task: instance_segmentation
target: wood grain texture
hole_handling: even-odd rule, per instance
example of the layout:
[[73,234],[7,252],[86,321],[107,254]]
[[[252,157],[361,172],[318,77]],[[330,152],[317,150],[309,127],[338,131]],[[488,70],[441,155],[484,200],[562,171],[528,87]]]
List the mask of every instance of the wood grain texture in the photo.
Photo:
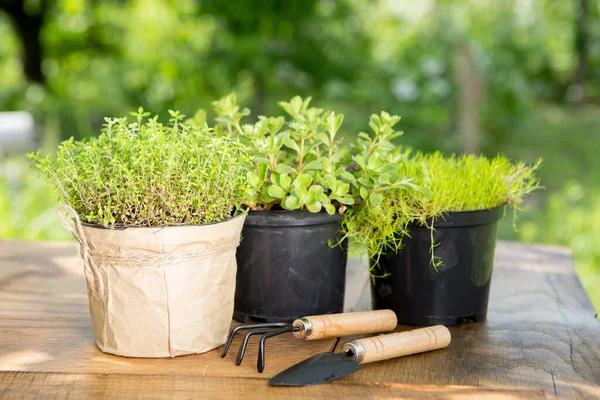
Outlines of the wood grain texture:
[[[574,272],[569,250],[559,248],[503,243],[498,244],[488,322],[476,324],[467,324],[452,328],[452,344],[446,349],[365,365],[362,370],[337,382],[310,388],[269,388],[265,379],[305,358],[334,348],[336,340],[301,341],[288,334],[268,339],[265,374],[256,373],[256,341],[251,342],[241,367],[234,366],[236,343],[225,359],[221,359],[218,351],[169,359],[132,359],[104,354],[96,348],[90,320],[82,268],[73,243],[0,242],[0,372],[0,398],[85,398],[92,397],[121,398],[199,398],[296,398],[314,395],[319,397],[428,398],[531,398],[546,396],[593,398],[600,396],[600,323]],[[349,264],[346,303],[346,311],[370,310],[370,287],[368,273],[359,260],[352,259]],[[343,340],[335,347],[341,351]]]
[[448,328],[442,325],[413,329],[409,331],[392,333],[381,335],[377,335],[355,340],[344,345],[343,350],[350,351],[356,355],[355,360],[360,364],[364,364],[386,360],[392,358],[400,357],[444,348],[448,346],[451,341],[451,336]]
[[269,398],[290,400],[311,398],[316,399],[416,399],[468,399],[487,400],[546,399],[542,391],[516,389],[504,390],[430,385],[424,386],[369,383],[364,384],[346,383],[338,381],[325,385],[306,387],[270,387],[265,380],[234,377],[209,377],[199,378],[192,376],[154,375],[66,374],[10,372],[0,375],[0,399],[28,399],[50,398],[79,400],[89,398],[130,399],[171,399],[175,398],[188,399],[262,399]]
[[[344,380],[352,382],[369,382],[374,381],[424,385],[429,384],[460,385],[501,388],[515,387],[541,389],[548,395],[563,398],[600,398],[600,322],[575,273],[570,250],[558,247],[499,242],[497,246],[487,322],[471,324],[467,323],[451,328],[452,342],[448,348],[424,354],[418,354],[369,365]],[[356,307],[363,309],[370,307],[370,286],[358,298],[367,303]],[[341,338],[336,351],[341,351],[343,345],[354,338]],[[409,330],[415,327],[401,326],[398,330]]]
[[120,357],[102,353],[96,346],[87,303],[82,267],[73,244],[0,242],[0,371],[10,370],[73,373],[156,374],[188,374],[204,376],[231,376],[267,378],[316,353],[332,351],[337,339],[306,342],[294,338],[292,334],[281,335],[267,340],[266,367],[263,374],[257,373],[256,364],[258,349],[256,337],[250,341],[242,364],[236,368],[234,361],[242,336],[236,337],[226,358],[222,359],[218,351],[175,358],[144,359]]
[[[397,325],[397,318],[395,313],[390,310],[379,310],[373,311],[351,312],[327,315],[309,316],[294,321],[293,325],[304,329],[293,333],[297,338],[308,340],[320,340],[326,338],[337,338],[343,336],[389,332],[395,329]],[[306,332],[304,320],[310,325],[310,330]]]

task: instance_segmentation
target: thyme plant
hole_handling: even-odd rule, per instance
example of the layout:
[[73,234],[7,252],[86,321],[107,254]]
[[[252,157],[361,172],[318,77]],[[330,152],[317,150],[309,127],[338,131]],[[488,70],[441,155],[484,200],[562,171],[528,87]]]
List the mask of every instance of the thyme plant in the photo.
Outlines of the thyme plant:
[[243,199],[246,166],[250,159],[244,146],[234,140],[214,134],[208,127],[190,126],[181,122],[184,116],[178,112],[170,111],[171,118],[166,126],[160,123],[157,116],[147,119],[151,115],[140,108],[134,115],[135,121],[131,122],[126,118],[107,118],[100,136],[81,141],[67,140],[60,145],[55,157],[41,156],[39,152],[30,154],[35,166],[53,181],[63,201],[73,207],[83,222],[108,226],[156,226],[201,224],[217,222],[230,218],[234,209],[238,209]]

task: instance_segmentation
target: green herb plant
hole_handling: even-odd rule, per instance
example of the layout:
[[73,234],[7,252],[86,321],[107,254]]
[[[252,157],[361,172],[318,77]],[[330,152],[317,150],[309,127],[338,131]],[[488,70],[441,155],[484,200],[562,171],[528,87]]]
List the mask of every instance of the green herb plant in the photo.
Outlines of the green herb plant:
[[248,185],[244,205],[251,210],[292,210],[305,209],[311,212],[325,211],[331,215],[336,213],[345,214],[342,223],[342,241],[349,239],[368,251],[369,256],[377,256],[384,247],[396,248],[401,244],[394,233],[406,231],[406,214],[410,209],[390,208],[389,197],[385,194],[398,191],[417,192],[425,196],[430,195],[427,190],[415,184],[410,176],[405,174],[402,166],[408,155],[392,142],[404,133],[394,129],[401,117],[382,112],[371,116],[369,122],[372,134],[360,132],[350,146],[341,146],[338,134],[343,121],[343,115],[310,106],[311,98],[303,99],[297,96],[288,101],[278,103],[290,118],[259,116],[256,124],[242,124],[242,119],[250,114],[249,110],[238,105],[235,94],[231,94],[213,103],[217,117],[215,130],[226,136],[234,137],[247,146],[253,158],[251,169],[247,175]]
[[415,195],[411,193],[408,199],[406,193],[396,193],[410,202],[419,222],[425,225],[427,220],[443,217],[447,212],[456,211],[468,211],[489,209],[505,204],[513,206],[515,210],[519,209],[526,195],[539,188],[540,184],[539,179],[535,176],[535,172],[541,164],[541,159],[535,165],[528,165],[523,162],[512,163],[506,156],[499,155],[491,159],[482,156],[468,155],[458,156],[454,155],[446,156],[439,152],[429,154],[418,154],[410,159],[405,165],[405,173],[413,174],[416,182],[428,188],[431,193],[429,197]]
[[[315,213],[324,210],[331,215],[345,212],[348,208],[367,207],[373,215],[381,211],[382,192],[395,189],[412,189],[414,186],[410,178],[398,175],[398,169],[390,159],[400,157],[393,154],[395,147],[391,141],[402,134],[393,129],[400,119],[385,112],[371,116],[369,124],[374,134],[360,133],[353,149],[341,146],[337,136],[344,119],[344,115],[310,106],[311,98],[294,97],[288,102],[283,101],[278,103],[290,118],[260,116],[255,124],[242,124],[241,120],[251,112],[238,106],[235,94],[231,94],[213,103],[217,118],[217,132],[236,138],[247,146],[253,158],[252,169],[247,173],[248,185],[244,205],[251,210],[273,210],[277,209],[292,210],[304,209]],[[354,232],[348,232],[349,237],[353,236]]]
[[168,126],[160,123],[157,116],[147,119],[151,115],[140,108],[134,115],[135,121],[131,122],[126,118],[107,118],[101,135],[81,141],[67,140],[60,145],[55,157],[41,156],[39,152],[30,154],[35,166],[53,181],[63,201],[73,207],[83,222],[108,226],[159,226],[204,224],[222,221],[231,217],[233,211],[240,208],[244,193],[246,167],[250,159],[244,146],[233,140],[214,133],[207,127],[192,126],[181,122],[184,116],[175,111],[169,111],[171,116]]
[[540,187],[539,179],[534,174],[541,164],[541,160],[532,166],[522,162],[513,163],[504,156],[499,155],[492,159],[481,156],[467,155],[460,156],[452,155],[447,157],[439,152],[431,154],[418,154],[406,157],[405,162],[401,164],[403,173],[413,178],[415,184],[427,191],[399,191],[387,192],[384,201],[390,225],[371,224],[357,217],[358,222],[374,230],[373,237],[386,239],[385,241],[377,240],[371,247],[371,257],[376,259],[387,248],[392,247],[396,250],[401,247],[403,238],[409,235],[408,225],[417,224],[431,228],[431,265],[436,269],[443,264],[443,260],[435,256],[435,243],[433,237],[436,220],[445,218],[448,212],[482,210],[494,208],[503,205],[509,205],[513,207],[516,223],[516,212],[522,209],[522,204],[525,196]]

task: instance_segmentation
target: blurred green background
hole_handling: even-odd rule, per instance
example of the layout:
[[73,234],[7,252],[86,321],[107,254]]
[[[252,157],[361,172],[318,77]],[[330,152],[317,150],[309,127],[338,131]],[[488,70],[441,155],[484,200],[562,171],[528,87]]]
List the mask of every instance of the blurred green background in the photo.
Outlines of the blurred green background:
[[[402,116],[403,143],[424,151],[471,152],[493,155],[501,151],[513,159],[546,159],[540,173],[545,189],[533,195],[515,233],[509,217],[502,223],[500,238],[569,246],[573,250],[579,275],[595,306],[600,309],[600,160],[596,153],[600,147],[600,3],[593,0],[458,0],[228,0],[196,1],[126,0],[0,0],[0,111],[25,110],[33,114],[37,126],[35,147],[52,147],[69,136],[83,137],[97,133],[105,115],[121,116],[141,105],[158,114],[176,108],[188,115],[233,90],[255,115],[279,112],[275,101],[296,95],[313,96],[315,104],[346,113],[345,134],[353,134],[365,128],[369,115],[384,109]],[[55,217],[56,200],[47,184],[32,171],[22,153],[0,150],[0,238],[37,240],[70,238]]]

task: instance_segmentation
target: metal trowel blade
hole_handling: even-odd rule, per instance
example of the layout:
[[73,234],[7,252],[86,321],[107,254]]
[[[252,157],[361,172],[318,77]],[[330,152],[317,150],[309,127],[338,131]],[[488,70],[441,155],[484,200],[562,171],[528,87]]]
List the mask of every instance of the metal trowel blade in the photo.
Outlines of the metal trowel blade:
[[287,369],[270,379],[269,384],[275,386],[306,386],[330,382],[353,373],[361,368],[359,364],[353,360],[351,353],[323,353],[311,357]]

